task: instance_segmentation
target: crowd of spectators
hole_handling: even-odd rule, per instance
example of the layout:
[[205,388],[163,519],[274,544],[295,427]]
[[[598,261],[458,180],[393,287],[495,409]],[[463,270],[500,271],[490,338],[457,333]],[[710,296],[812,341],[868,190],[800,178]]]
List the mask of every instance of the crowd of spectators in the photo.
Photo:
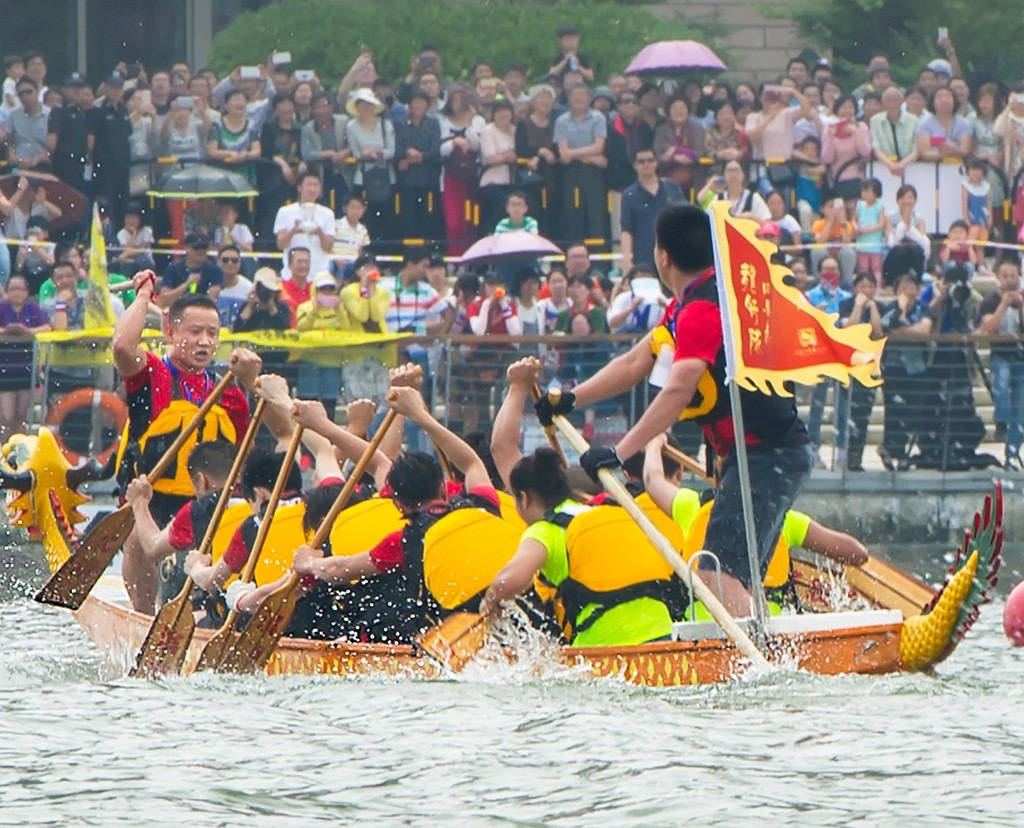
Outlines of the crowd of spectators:
[[[993,79],[965,80],[949,38],[937,44],[946,56],[930,61],[907,89],[895,83],[887,56],[871,54],[862,84],[844,90],[826,60],[805,49],[774,82],[759,85],[693,79],[659,82],[614,71],[600,85],[574,27],[557,30],[557,50],[546,73],[531,79],[523,66],[478,62],[465,80],[448,78],[440,51],[426,44],[412,56],[409,73],[395,83],[378,75],[371,51],[363,50],[335,89],[328,89],[314,70],[294,69],[276,52],[261,66],[239,66],[226,75],[181,64],[148,71],[140,64],[121,64],[95,89],[77,73],[50,87],[43,54],[6,57],[0,130],[8,172],[19,177],[11,196],[1,195],[0,285],[10,294],[0,308],[5,340],[43,329],[80,326],[85,224],[64,222],[41,173],[50,173],[100,206],[114,271],[128,273],[161,262],[160,307],[191,290],[216,298],[226,328],[531,335],[643,333],[657,324],[665,304],[654,267],[654,222],[666,203],[727,199],[732,214],[757,221],[762,236],[777,242],[810,302],[847,322],[868,321],[875,332],[1019,334],[1022,328],[1018,254],[995,256],[985,241],[1013,238],[998,206],[1016,197],[1024,156],[1024,81],[1008,89]],[[918,465],[970,462],[981,436],[970,395],[971,348],[899,342],[887,349],[886,425],[881,454],[886,466],[905,468],[916,442]],[[163,158],[220,165],[241,175],[260,193],[255,200],[198,199],[180,216],[135,200],[160,182]],[[894,211],[886,212],[878,168],[899,181],[915,161],[962,161],[961,215],[936,237],[916,210],[918,191],[898,181]],[[457,257],[480,235],[513,230],[544,234],[564,246],[565,264],[450,274],[444,256]],[[996,427],[1011,463],[1019,463],[1024,399],[1024,358],[1019,346],[992,347]],[[328,402],[376,388],[381,377],[364,363],[349,378],[318,365],[295,376],[299,392]],[[840,411],[842,463],[859,470],[874,393],[834,398]],[[13,429],[25,406],[0,391],[0,428]],[[811,434],[818,438],[828,386],[811,397]],[[173,233],[180,253],[165,267],[156,240]],[[939,393],[948,415],[939,435],[927,420]],[[403,265],[388,276],[373,256],[399,252]],[[998,290],[982,297],[975,276],[997,276]],[[571,383],[572,359],[563,356],[553,368]],[[465,362],[495,360],[493,351],[479,348]],[[27,369],[5,373],[4,384],[22,384]],[[431,368],[427,348],[408,354]],[[593,262],[593,249],[614,255]],[[1010,216],[1024,221],[1023,202]]]

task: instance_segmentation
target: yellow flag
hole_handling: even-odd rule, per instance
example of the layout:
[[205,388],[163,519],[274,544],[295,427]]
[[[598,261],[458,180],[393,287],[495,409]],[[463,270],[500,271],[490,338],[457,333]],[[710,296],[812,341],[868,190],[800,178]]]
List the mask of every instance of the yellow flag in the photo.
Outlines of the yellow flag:
[[110,298],[106,250],[98,208],[94,204],[91,231],[89,273],[83,321],[83,327],[87,329],[112,327],[116,321]]

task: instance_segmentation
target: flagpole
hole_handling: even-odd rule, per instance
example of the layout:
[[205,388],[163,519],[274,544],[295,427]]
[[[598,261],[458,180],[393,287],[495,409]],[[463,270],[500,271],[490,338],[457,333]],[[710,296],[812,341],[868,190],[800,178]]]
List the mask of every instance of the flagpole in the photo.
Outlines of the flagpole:
[[763,638],[767,625],[767,605],[761,573],[753,511],[752,496],[744,425],[741,405],[740,390],[734,379],[729,379],[728,384],[734,431],[736,459],[740,482],[741,497],[748,557],[751,573],[751,592],[754,599],[755,617],[757,621],[757,633],[754,637],[758,644],[762,643],[758,638]]
[[751,573],[751,592],[754,599],[755,621],[754,640],[760,645],[763,641],[767,627],[767,604],[763,586],[754,519],[751,487],[740,391],[735,379],[735,367],[733,363],[734,346],[736,333],[732,329],[732,315],[725,283],[727,275],[724,270],[714,216],[709,208],[708,212],[711,225],[717,287],[726,359],[726,381],[728,385],[733,424],[736,458],[740,484],[741,499],[748,559]]

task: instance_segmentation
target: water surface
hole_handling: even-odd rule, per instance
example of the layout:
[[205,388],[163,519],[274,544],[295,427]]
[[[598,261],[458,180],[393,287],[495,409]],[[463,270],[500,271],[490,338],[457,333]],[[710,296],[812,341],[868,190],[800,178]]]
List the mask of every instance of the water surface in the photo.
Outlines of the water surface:
[[[529,670],[475,671],[461,681],[342,680],[326,677],[195,677],[157,682],[130,680],[102,658],[67,612],[34,604],[23,595],[9,595],[0,602],[0,717],[6,737],[0,743],[0,822],[6,825],[307,825],[311,823],[511,824],[926,825],[954,823],[1020,825],[1024,820],[1024,652],[1009,648],[1001,632],[1002,600],[984,609],[979,625],[935,675],[817,677],[788,670],[719,686],[657,690],[579,678],[558,669],[540,680]],[[942,571],[942,549],[889,550],[896,561],[936,579]],[[1001,592],[1020,579],[1020,556],[1011,555]]]

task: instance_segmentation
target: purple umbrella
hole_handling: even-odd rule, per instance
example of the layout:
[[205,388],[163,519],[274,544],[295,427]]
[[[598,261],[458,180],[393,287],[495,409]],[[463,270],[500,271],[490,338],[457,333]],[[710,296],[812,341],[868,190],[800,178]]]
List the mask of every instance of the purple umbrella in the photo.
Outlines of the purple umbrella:
[[689,40],[658,41],[646,46],[638,53],[625,70],[626,74],[661,75],[695,70],[720,71],[727,68],[718,56],[707,46],[697,41]]
[[516,260],[527,260],[549,255],[559,255],[563,252],[556,244],[538,235],[520,230],[486,236],[474,243],[461,257],[460,263],[465,264],[473,262],[479,263]]

